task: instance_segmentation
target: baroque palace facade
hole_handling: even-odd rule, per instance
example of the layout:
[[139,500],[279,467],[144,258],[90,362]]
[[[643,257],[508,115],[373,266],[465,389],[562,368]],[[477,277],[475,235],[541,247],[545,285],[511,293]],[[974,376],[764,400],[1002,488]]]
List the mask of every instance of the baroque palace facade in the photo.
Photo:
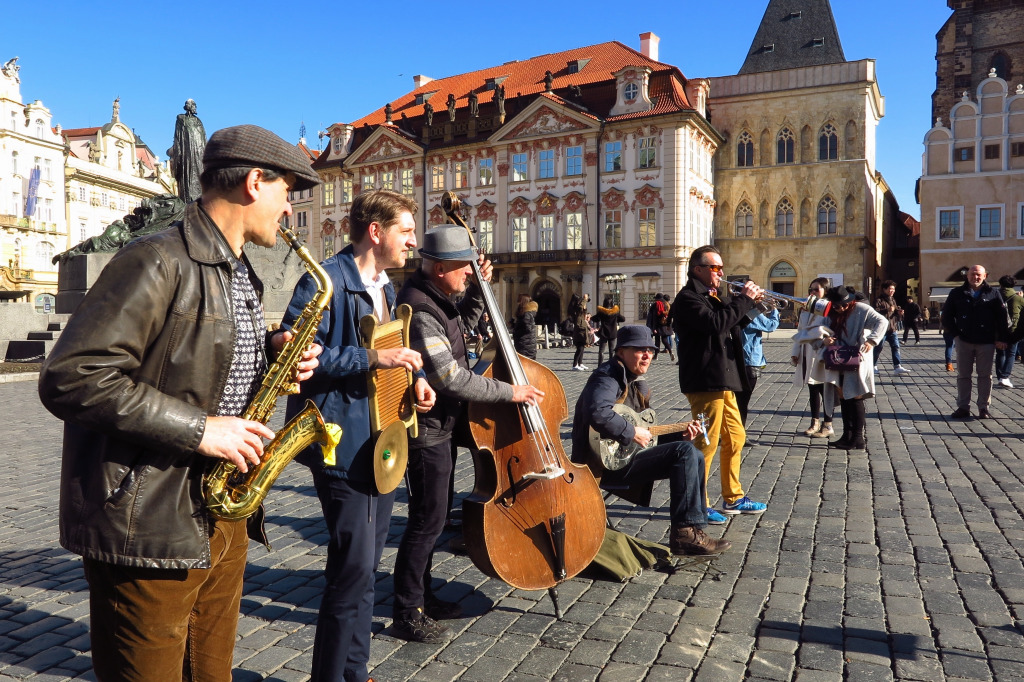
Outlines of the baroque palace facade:
[[41,311],[52,311],[57,291],[58,267],[51,258],[88,238],[100,234],[111,223],[129,213],[145,199],[171,190],[173,183],[167,168],[119,117],[119,102],[115,101],[110,122],[102,126],[67,130],[52,124],[52,113],[38,100],[26,105],[21,98],[20,68],[16,58],[6,62],[0,72],[0,301],[28,301]]
[[[420,203],[419,228],[447,222],[439,204],[445,190],[459,194],[467,221],[477,229],[477,240],[495,262],[494,287],[507,311],[519,293],[528,293],[541,305],[541,320],[552,324],[563,318],[571,294],[586,293],[599,302],[606,292],[618,297],[628,321],[642,320],[655,292],[675,292],[683,285],[691,250],[712,240],[714,201],[712,159],[722,139],[705,117],[709,83],[704,79],[687,79],[676,67],[657,61],[658,36],[645,32],[638,52],[616,41],[584,47],[436,80],[417,75],[413,90],[351,124],[337,123],[329,127],[330,143],[313,165],[323,180],[312,246],[325,258],[345,244],[351,198],[363,190],[385,187],[411,195]],[[411,258],[407,273],[419,262]]]
[[715,243],[721,249],[729,280],[751,279],[773,291],[802,297],[812,279],[822,276],[870,294],[884,274],[882,253],[883,237],[898,221],[898,205],[875,165],[875,131],[885,109],[876,78],[874,60],[846,61],[828,1],[771,0],[739,75],[711,78],[710,119],[726,139],[716,158],[716,188]]

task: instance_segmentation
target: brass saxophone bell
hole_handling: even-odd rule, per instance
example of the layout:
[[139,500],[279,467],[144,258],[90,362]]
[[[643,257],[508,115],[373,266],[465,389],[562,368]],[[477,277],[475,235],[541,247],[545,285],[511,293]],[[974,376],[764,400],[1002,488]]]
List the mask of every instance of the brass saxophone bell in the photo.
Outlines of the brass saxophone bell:
[[377,490],[382,494],[387,494],[395,490],[404,477],[408,461],[408,442],[407,427],[400,421],[395,421],[381,431],[376,441],[374,449],[374,474]]

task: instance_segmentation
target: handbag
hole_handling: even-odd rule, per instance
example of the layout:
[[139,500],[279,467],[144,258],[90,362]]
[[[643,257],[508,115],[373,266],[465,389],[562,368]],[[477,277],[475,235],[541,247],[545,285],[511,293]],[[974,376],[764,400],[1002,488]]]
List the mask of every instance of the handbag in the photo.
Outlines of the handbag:
[[838,345],[825,346],[824,355],[824,364],[827,370],[831,370],[844,372],[849,371],[858,371],[861,360],[860,346]]

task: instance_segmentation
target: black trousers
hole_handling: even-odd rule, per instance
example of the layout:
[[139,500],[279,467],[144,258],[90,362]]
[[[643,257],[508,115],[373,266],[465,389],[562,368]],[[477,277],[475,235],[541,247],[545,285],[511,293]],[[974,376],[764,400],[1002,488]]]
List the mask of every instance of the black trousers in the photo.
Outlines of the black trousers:
[[578,366],[582,364],[584,352],[586,347],[585,345],[575,345],[575,351],[573,361],[573,366]]
[[325,572],[325,585],[316,628],[312,665],[312,679],[351,682],[364,682],[367,678],[374,599],[375,575],[387,537],[395,494],[378,495],[372,483],[356,483],[329,476],[314,469],[313,479],[330,537]]
[[913,329],[915,340],[919,342],[920,336],[917,320],[911,320],[909,321],[905,320],[904,323],[903,341],[905,344],[908,340],[910,330]]
[[703,527],[708,524],[704,505],[705,499],[704,455],[689,441],[676,441],[641,450],[633,458],[625,468],[615,471],[605,471],[602,477],[602,486],[631,485],[666,479],[670,481],[670,518],[673,525]]
[[431,569],[434,546],[443,529],[449,506],[449,490],[453,463],[452,441],[448,439],[434,445],[423,447],[410,446],[406,482],[409,500],[407,525],[398,549],[394,573],[394,588],[393,615],[395,619],[411,617],[431,596]]
[[749,386],[749,390],[741,391],[736,391],[735,394],[742,421],[745,426],[747,418],[749,402],[759,377],[762,368],[746,366],[745,369],[747,375]]

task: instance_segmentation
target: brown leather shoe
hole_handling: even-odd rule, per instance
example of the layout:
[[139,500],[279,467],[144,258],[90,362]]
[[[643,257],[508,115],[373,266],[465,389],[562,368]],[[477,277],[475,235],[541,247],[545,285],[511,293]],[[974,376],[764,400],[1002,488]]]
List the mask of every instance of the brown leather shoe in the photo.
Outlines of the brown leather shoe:
[[701,529],[693,526],[678,526],[672,529],[670,540],[670,547],[673,555],[708,555],[719,554],[731,548],[731,542],[723,539],[716,539],[709,536]]
[[949,372],[953,372],[954,368],[952,363],[946,363],[946,371]]

